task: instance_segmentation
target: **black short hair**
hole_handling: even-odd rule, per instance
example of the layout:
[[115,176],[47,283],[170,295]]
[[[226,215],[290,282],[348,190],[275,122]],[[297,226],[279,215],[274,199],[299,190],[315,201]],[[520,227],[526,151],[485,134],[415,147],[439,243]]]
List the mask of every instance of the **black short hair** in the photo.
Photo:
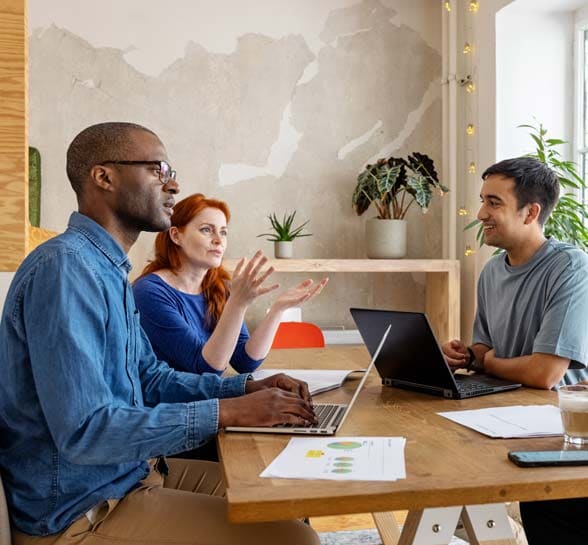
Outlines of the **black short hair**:
[[542,207],[538,220],[540,225],[543,226],[557,203],[559,197],[560,185],[556,173],[544,163],[532,157],[519,157],[501,161],[491,166],[483,172],[482,179],[484,180],[491,175],[498,175],[514,180],[515,185],[514,190],[519,209],[528,204],[537,203]]
[[93,167],[107,160],[125,160],[127,152],[131,148],[129,134],[134,131],[145,131],[157,136],[153,131],[135,123],[125,122],[107,122],[93,125],[80,132],[72,141],[67,151],[66,168],[67,175],[72,187],[79,198],[83,191],[83,185]]

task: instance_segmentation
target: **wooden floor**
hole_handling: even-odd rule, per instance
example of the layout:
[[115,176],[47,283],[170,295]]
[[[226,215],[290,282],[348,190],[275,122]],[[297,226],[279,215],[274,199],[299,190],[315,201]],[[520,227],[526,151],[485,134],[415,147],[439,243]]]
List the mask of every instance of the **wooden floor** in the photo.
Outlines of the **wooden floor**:
[[[323,517],[313,517],[310,522],[313,529],[318,532],[331,532],[349,530],[359,530],[376,528],[371,514],[368,513],[364,514],[358,514]],[[396,519],[400,525],[404,524],[407,512],[403,511],[399,511],[394,513]]]

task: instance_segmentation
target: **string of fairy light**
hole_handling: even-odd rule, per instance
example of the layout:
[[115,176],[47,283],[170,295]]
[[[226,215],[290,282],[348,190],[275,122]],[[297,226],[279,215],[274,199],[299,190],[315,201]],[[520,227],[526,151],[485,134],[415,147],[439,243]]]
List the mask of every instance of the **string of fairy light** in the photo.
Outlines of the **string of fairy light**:
[[[466,94],[465,99],[465,123],[463,129],[465,133],[465,167],[468,185],[473,182],[477,171],[475,140],[476,125],[475,120],[475,107],[476,103],[473,97],[467,98],[476,92],[475,74],[474,70],[475,62],[475,45],[473,41],[473,18],[479,9],[479,0],[466,0],[465,4],[467,11],[465,18],[464,33],[464,41],[461,49],[462,57],[460,64],[461,73],[466,75],[456,80]],[[460,206],[457,213],[461,220],[463,230],[466,224],[466,219],[470,214],[465,204]],[[457,6],[459,0],[443,0],[443,6],[448,12],[452,11],[454,5]],[[464,254],[467,258],[475,253],[475,249],[470,244],[466,244]],[[467,195],[467,191],[463,193]]]

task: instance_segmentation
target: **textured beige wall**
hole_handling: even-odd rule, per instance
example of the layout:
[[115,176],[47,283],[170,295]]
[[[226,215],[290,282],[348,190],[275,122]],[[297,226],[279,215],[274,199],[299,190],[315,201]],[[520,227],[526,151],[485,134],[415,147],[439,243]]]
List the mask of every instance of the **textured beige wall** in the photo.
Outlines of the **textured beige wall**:
[[[226,200],[233,210],[228,257],[250,255],[259,247],[271,254],[271,244],[255,237],[267,229],[267,213],[297,210],[300,220],[309,219],[313,236],[299,240],[295,257],[364,258],[363,225],[372,211],[358,219],[349,204],[357,174],[367,161],[392,153],[400,156],[413,151],[428,153],[441,167],[440,14],[439,3],[428,0],[321,0],[319,9],[315,0],[248,1],[246,18],[240,0],[144,2],[104,0],[98,12],[84,1],[74,15],[67,0],[30,0],[30,144],[40,149],[43,159],[42,226],[62,231],[76,202],[64,174],[64,152],[73,135],[89,124],[105,120],[129,120],[147,125],[160,135],[179,174],[182,197],[197,191]],[[347,275],[335,276],[319,302],[305,308],[303,317],[325,326],[350,325],[347,307],[364,305],[403,309],[423,308],[424,279],[416,275]],[[409,257],[441,257],[441,205],[437,201],[424,217],[415,206],[409,214]],[[137,273],[150,254],[153,237],[142,234],[131,255]],[[268,301],[260,302],[249,312],[249,321],[256,322]],[[279,279],[288,285],[300,276]],[[177,53],[178,43],[183,43],[183,53]],[[184,23],[194,21],[193,30]]]

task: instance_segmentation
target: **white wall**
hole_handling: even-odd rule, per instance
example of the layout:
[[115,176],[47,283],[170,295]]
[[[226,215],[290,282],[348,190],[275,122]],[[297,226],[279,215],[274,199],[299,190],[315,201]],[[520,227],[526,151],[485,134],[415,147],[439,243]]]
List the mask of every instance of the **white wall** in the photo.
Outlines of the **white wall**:
[[[517,1],[498,12],[496,19],[496,97],[497,119],[497,160],[525,154],[534,148],[526,129],[516,129],[519,124],[535,124],[534,117],[548,130],[548,135],[569,141],[573,140],[573,117],[574,95],[573,62],[574,11],[534,11],[531,3]],[[566,154],[570,153],[571,147],[560,149]]]
[[[308,221],[313,236],[296,243],[295,258],[364,258],[364,225],[373,210],[358,218],[350,205],[357,175],[366,163],[391,154],[402,156],[415,151],[429,154],[441,170],[440,5],[430,0],[205,0],[130,0],[76,1],[75,11],[71,0],[30,0],[29,5],[29,143],[41,151],[42,165],[41,227],[61,232],[76,201],[64,175],[64,151],[74,135],[87,125],[106,120],[129,120],[149,126],[162,138],[181,184],[181,198],[197,191],[227,201],[232,209],[227,257],[251,256],[258,247],[271,254],[271,244],[256,237],[268,229],[267,214],[298,211],[296,220]],[[320,301],[304,306],[304,319],[325,326],[351,326],[349,306],[376,306],[418,311],[424,304],[424,285],[419,275],[338,275],[333,275]],[[408,258],[441,258],[442,199],[436,198],[426,216],[414,205],[408,215]],[[154,236],[143,233],[130,253],[136,275],[151,255]],[[269,297],[248,311],[250,326],[264,314]],[[275,279],[286,287],[306,276],[284,275]]]

